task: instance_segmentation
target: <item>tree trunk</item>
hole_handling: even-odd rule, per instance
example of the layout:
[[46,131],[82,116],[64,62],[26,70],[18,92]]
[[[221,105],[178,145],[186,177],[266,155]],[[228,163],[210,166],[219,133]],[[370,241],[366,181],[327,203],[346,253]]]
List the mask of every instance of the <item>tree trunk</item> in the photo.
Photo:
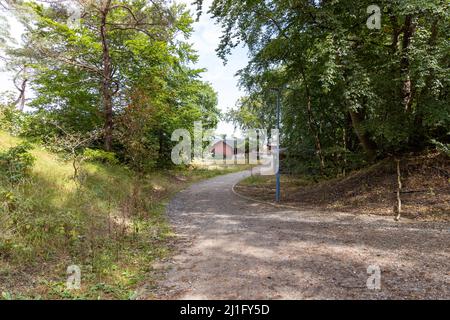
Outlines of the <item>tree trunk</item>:
[[319,130],[313,125],[314,119],[312,111],[312,104],[311,100],[312,100],[310,89],[307,81],[305,72],[303,68],[302,68],[301,72],[305,84],[305,88],[307,96],[307,105],[308,121],[308,125],[310,129],[310,130],[314,137],[316,150],[318,157],[320,165],[321,172],[322,174],[324,173],[325,165],[324,159],[322,151],[320,138],[319,135]]
[[159,129],[158,136],[158,142],[159,146],[158,157],[159,159],[157,160],[163,160],[165,152],[164,147],[164,133],[163,129]]
[[[28,80],[27,73],[27,66],[24,66],[16,75],[14,78],[13,82],[16,88],[19,92],[19,94],[18,98],[14,101],[14,105],[21,111],[24,109],[26,100],[26,89]],[[22,79],[19,87],[18,83],[17,85],[17,80],[19,77],[21,73],[22,75]]]
[[401,33],[401,29],[399,28],[397,16],[393,15],[394,16],[390,16],[390,19],[392,27],[392,36],[391,49],[392,53],[396,53],[398,48],[398,45],[399,37]]
[[22,87],[18,88],[19,92],[19,96],[18,97],[14,103],[20,111],[23,111],[25,104],[26,99],[25,94],[26,90],[26,86],[28,79],[24,79],[22,82],[21,86]]
[[[427,51],[430,56],[434,56],[436,48],[439,31],[439,23],[440,19],[436,18],[433,22],[431,29],[431,34],[428,43],[429,47]],[[422,142],[426,140],[425,134],[422,129],[423,127],[423,113],[420,109],[415,113],[414,124],[417,129],[414,134],[416,141]],[[418,93],[418,97],[421,101],[425,101],[425,99],[428,99],[429,94],[432,87],[432,82],[435,76],[434,70],[430,70],[430,72],[427,76],[425,80],[425,85],[422,90]]]
[[311,97],[308,93],[307,111],[308,109],[308,121],[310,129],[314,136],[317,153],[319,160],[320,164],[321,172],[324,173],[325,164],[321,146],[321,143],[318,131],[318,129],[314,127],[312,123],[313,123],[314,119],[313,120],[311,101]]
[[346,130],[344,127],[343,129],[342,135],[343,143],[344,154],[343,159],[344,163],[344,167],[342,172],[344,177],[346,176],[347,160],[347,137]]
[[398,214],[397,215],[395,219],[397,221],[399,221],[401,216],[402,210],[401,192],[402,188],[401,176],[400,165],[400,160],[398,159],[396,159],[397,171],[397,189],[396,193],[397,197],[397,203],[394,207],[394,213]]
[[104,116],[104,144],[105,150],[110,151],[112,150],[113,116],[112,91],[111,89],[112,81],[112,67],[111,58],[107,36],[107,32],[106,28],[107,18],[111,4],[111,0],[106,0],[103,9],[102,7],[101,25],[100,30],[102,45],[103,78],[102,81],[102,96]]
[[359,140],[363,148],[366,153],[369,160],[371,161],[375,160],[376,156],[376,151],[377,147],[375,143],[376,142],[373,142],[365,131],[362,127],[362,122],[363,120],[361,114],[357,112],[350,110],[349,112],[351,117],[352,125]]
[[[431,27],[431,34],[428,43],[429,47],[428,52],[429,55],[433,55],[435,53],[439,31],[439,18],[436,18],[433,22],[432,26]],[[426,80],[426,84],[422,92],[422,95],[426,95],[426,94],[429,90],[432,84],[432,81],[434,77],[434,73],[432,70],[428,76],[427,76]]]
[[403,29],[402,52],[401,61],[400,61],[402,80],[403,78],[402,91],[402,103],[405,111],[409,111],[411,107],[412,103],[412,84],[410,76],[410,68],[409,49],[412,37],[415,31],[415,27],[412,15],[407,15],[405,19],[405,23]]

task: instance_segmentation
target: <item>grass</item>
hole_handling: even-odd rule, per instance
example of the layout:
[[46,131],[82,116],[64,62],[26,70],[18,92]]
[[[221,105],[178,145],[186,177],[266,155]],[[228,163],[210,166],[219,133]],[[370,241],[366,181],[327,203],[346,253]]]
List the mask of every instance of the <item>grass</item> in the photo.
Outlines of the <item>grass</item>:
[[[72,165],[63,161],[40,146],[35,146],[31,153],[37,158],[31,173],[27,179],[13,184],[0,174],[0,299],[131,299],[135,297],[136,290],[145,284],[148,288],[156,285],[152,274],[152,264],[170,254],[168,241],[173,235],[165,217],[165,206],[172,195],[196,181],[241,169],[240,167],[218,167],[213,170],[193,168],[155,172],[139,179],[131,170],[119,165],[107,165],[96,163],[84,163],[81,182],[74,181]],[[68,290],[66,286],[67,268],[71,265],[78,265],[81,269],[81,290]],[[0,131],[0,151],[16,145],[22,141]]]

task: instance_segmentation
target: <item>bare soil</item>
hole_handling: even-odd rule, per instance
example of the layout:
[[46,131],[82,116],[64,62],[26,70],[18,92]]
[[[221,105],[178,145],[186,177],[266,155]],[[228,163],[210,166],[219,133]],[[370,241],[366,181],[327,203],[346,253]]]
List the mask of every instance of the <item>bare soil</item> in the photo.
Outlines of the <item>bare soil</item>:
[[[316,183],[303,177],[289,176],[282,176],[282,204],[302,208],[318,208],[324,210],[336,210],[358,214],[365,214],[385,216],[394,216],[394,206],[396,202],[397,179],[396,164],[394,159],[387,159],[369,168],[353,173],[348,176]],[[435,153],[419,156],[407,157],[401,160],[402,197],[402,216],[411,219],[423,221],[450,221],[450,158]],[[235,187],[236,191],[241,194],[255,199],[272,202],[275,197],[275,177],[257,177],[242,182]]]

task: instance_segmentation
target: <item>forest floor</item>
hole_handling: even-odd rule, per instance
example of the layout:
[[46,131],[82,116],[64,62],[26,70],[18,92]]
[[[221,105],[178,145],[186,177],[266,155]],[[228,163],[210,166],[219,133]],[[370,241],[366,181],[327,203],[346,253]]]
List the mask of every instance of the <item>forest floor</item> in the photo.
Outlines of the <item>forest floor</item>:
[[[177,194],[168,207],[168,215],[176,236],[172,244],[175,255],[165,259],[155,267],[155,277],[159,277],[158,287],[147,286],[142,288],[139,298],[144,299],[450,299],[450,224],[446,222],[425,222],[406,219],[396,222],[391,217],[359,215],[332,210],[283,208],[242,198],[235,194],[232,189],[236,183],[250,176],[250,171],[218,177],[198,183]],[[370,277],[373,270],[380,270],[380,289],[366,284],[374,283]]]
[[[281,198],[281,204],[306,209],[336,210],[356,214],[366,214],[384,216],[394,216],[394,206],[397,202],[396,194],[397,186],[397,177],[396,164],[393,159],[387,159],[371,167],[351,173],[347,176],[318,182],[303,176],[282,175],[281,182],[282,189]],[[401,160],[402,200],[402,217],[423,221],[450,221],[450,159],[438,153],[428,153],[418,156],[405,157]],[[251,176],[237,185],[235,189],[238,193],[258,200],[273,202],[275,195],[275,178],[271,176]]]

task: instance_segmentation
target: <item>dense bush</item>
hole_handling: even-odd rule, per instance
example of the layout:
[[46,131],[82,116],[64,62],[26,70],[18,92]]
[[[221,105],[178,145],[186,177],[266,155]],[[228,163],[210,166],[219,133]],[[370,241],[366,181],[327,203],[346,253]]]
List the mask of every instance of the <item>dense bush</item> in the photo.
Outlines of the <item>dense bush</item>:
[[12,182],[17,182],[21,180],[27,176],[35,161],[35,157],[28,152],[33,147],[28,143],[23,143],[0,153],[0,171]]
[[0,129],[5,131],[14,136],[20,136],[38,142],[44,141],[49,137],[55,135],[57,128],[51,124],[54,119],[53,115],[45,111],[25,112],[19,110],[14,107],[8,105],[0,104]]
[[20,112],[14,108],[6,105],[2,105],[1,107],[0,114],[0,129],[7,131],[16,136],[21,129],[22,127],[22,121],[25,114]]

